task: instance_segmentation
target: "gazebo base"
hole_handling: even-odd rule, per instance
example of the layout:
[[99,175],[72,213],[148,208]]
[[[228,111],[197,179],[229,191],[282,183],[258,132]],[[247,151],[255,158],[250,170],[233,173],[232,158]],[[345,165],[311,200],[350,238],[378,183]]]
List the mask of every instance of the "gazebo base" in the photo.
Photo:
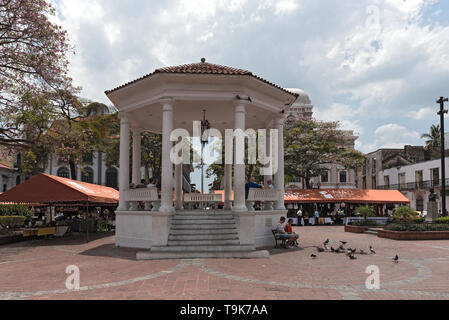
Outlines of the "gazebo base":
[[[235,212],[222,210],[212,211],[191,211],[181,210],[174,213],[152,212],[147,211],[125,212],[117,212],[116,241],[116,246],[151,250],[151,256],[162,256],[183,258],[193,256],[195,252],[201,257],[211,257],[215,254],[217,258],[234,257],[239,258],[252,257],[257,248],[269,247],[273,245],[272,230],[279,221],[280,217],[286,214],[286,210]],[[256,256],[262,254],[257,252]]]

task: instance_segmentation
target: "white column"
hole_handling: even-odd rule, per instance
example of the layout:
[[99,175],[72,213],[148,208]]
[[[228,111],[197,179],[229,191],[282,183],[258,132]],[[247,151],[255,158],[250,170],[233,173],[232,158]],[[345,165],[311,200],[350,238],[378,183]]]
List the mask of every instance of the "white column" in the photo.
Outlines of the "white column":
[[133,166],[132,167],[132,183],[136,185],[136,186],[140,184],[141,180],[141,136],[142,130],[138,129],[133,129],[133,148],[132,157],[133,155],[132,162]]
[[[132,183],[136,186],[140,184],[141,176],[141,130],[136,128],[131,129],[133,133],[132,152]],[[138,202],[131,202],[130,207],[130,211],[138,211]]]
[[276,127],[275,127],[278,131],[278,169],[275,175],[275,185],[276,189],[280,191],[279,196],[279,201],[276,202],[275,207],[276,210],[285,210],[284,197],[285,192],[284,165],[284,141],[283,137],[284,121],[283,117],[279,116],[275,122]]
[[173,146],[172,142],[170,140],[170,136],[173,129],[173,99],[165,99],[160,102],[164,105],[162,109],[163,113],[162,134],[162,166],[161,189],[161,208],[158,210],[161,212],[174,212],[173,203],[173,165],[170,158],[170,153]]
[[231,210],[232,208],[232,165],[230,164],[225,164],[224,179],[225,184],[224,189],[224,209],[227,210]]
[[176,209],[178,210],[182,210],[183,208],[183,201],[182,197],[183,193],[183,166],[184,165],[180,164],[175,166],[175,189]]
[[[267,158],[272,157],[271,150],[271,127],[267,127],[266,130],[266,154]],[[272,180],[272,184],[273,182],[273,177],[271,173],[270,174],[264,175],[264,184],[266,188],[268,185],[268,180]],[[264,206],[264,210],[271,210],[273,209],[272,202],[268,201],[265,201]],[[270,166],[273,166],[273,163],[270,164],[265,166],[267,170]]]
[[[234,204],[233,211],[237,212],[241,212],[248,211],[246,206],[245,195],[245,164],[240,164],[234,163]],[[240,129],[244,132],[246,127],[245,118],[246,112],[245,107],[248,102],[238,101],[235,105],[235,129]]]
[[119,184],[119,189],[120,193],[119,200],[119,205],[117,211],[129,211],[128,203],[124,198],[124,192],[129,189],[129,165],[130,133],[130,124],[129,120],[125,114],[120,114],[120,161]]

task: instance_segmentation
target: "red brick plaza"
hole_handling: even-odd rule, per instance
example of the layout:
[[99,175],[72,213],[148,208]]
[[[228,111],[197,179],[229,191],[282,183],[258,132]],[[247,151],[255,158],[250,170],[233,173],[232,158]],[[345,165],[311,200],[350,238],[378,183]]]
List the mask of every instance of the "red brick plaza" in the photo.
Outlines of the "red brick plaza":
[[[190,300],[229,299],[256,300],[276,299],[303,300],[330,299],[334,300],[387,299],[449,299],[449,241],[423,241],[399,242],[380,238],[370,235],[345,233],[342,227],[306,227],[296,229],[302,241],[300,249],[270,249],[271,255],[269,259],[255,260],[185,260],[135,261],[135,249],[114,248],[114,236],[98,237],[87,244],[84,238],[61,240],[43,240],[0,246],[0,299],[111,299]],[[347,246],[367,251],[371,244],[376,251],[377,255],[357,255],[357,260],[351,260],[344,254],[318,253],[316,249],[327,237],[331,240],[330,244],[337,248],[339,240],[349,241]],[[66,290],[67,265],[76,265],[80,268],[81,291]],[[380,290],[368,290],[365,285],[368,274],[364,272],[370,264],[380,268]],[[400,261],[397,265],[391,260],[398,253]],[[311,259],[311,253],[318,254],[318,259]]]

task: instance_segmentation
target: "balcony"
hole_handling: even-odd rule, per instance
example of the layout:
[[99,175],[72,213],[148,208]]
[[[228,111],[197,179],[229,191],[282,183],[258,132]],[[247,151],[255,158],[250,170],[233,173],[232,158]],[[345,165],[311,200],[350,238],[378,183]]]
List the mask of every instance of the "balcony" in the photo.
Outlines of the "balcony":
[[[378,186],[377,189],[380,190],[398,190],[403,191],[414,190],[427,189],[434,188],[438,188],[442,186],[442,179],[441,179],[437,181],[429,181],[431,180],[425,181],[414,182],[399,184],[395,184],[383,186]],[[449,178],[445,180],[445,185],[449,187]]]

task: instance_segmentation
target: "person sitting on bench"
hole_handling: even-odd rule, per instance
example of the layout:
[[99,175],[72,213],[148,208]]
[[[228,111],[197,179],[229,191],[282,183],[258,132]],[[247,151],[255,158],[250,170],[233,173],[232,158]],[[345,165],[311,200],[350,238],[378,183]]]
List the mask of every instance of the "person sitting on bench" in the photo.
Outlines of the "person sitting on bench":
[[289,243],[290,246],[298,246],[298,242],[297,241],[299,237],[299,235],[293,232],[292,228],[293,220],[294,219],[289,219],[287,224],[285,226],[284,231],[288,234],[293,235],[295,236],[295,240]]
[[284,223],[285,225],[286,218],[282,216],[280,219],[280,223],[277,225],[276,229],[280,236],[285,238],[288,239],[288,244],[290,245],[286,248],[292,248],[294,247],[290,244],[295,242],[297,238],[298,237],[293,234],[292,234],[285,232]]

